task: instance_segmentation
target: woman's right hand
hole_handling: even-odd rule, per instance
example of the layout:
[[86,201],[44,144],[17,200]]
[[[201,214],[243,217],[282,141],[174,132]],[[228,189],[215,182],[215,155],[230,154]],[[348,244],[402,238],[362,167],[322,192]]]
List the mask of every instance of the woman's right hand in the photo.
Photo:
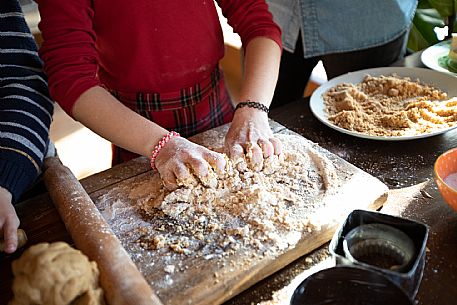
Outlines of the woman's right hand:
[[174,190],[179,186],[189,184],[197,178],[202,182],[208,181],[207,177],[212,176],[210,171],[215,170],[219,172],[223,172],[226,165],[226,160],[223,154],[218,153],[178,136],[179,137],[172,137],[163,147],[158,154],[155,160],[155,165],[160,175],[165,187],[170,190]]

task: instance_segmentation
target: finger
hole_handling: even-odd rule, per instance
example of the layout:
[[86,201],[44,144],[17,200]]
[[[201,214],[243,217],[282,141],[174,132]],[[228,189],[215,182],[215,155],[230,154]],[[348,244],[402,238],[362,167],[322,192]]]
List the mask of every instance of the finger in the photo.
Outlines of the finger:
[[210,165],[205,159],[195,158],[196,159],[192,159],[189,165],[192,169],[194,171],[194,175],[198,178],[203,186],[210,188],[216,188],[218,183],[217,176],[213,170]]
[[246,155],[250,163],[251,168],[255,171],[260,171],[263,167],[263,153],[261,148],[255,143],[250,144],[248,143],[249,144]]
[[5,250],[3,250],[7,253],[12,253],[16,251],[18,242],[17,231],[18,226],[19,224],[14,221],[14,220],[10,218],[9,220],[8,218],[4,225],[4,230]]
[[179,186],[183,186],[187,187],[191,185],[196,185],[197,181],[188,168],[188,167],[183,164],[176,166],[175,170],[174,168],[174,172],[176,179],[176,184]]
[[238,144],[234,144],[229,150],[229,155],[231,160],[235,161],[243,158],[244,154],[244,150],[242,146]]
[[226,163],[226,159],[225,159],[223,154],[217,153],[212,151],[208,151],[208,152],[204,154],[204,158],[212,167],[213,168],[220,172],[223,172],[225,169]]
[[262,139],[259,139],[258,142],[259,147],[262,149],[263,155],[264,158],[268,158],[270,156],[274,154],[274,149],[273,145],[270,141]]
[[282,143],[278,138],[274,137],[273,137],[269,139],[270,143],[273,145],[274,149],[274,154],[276,155],[280,155],[282,152]]
[[209,163],[205,160],[202,158],[192,158],[188,160],[188,164],[193,172],[197,177],[206,177],[208,174],[208,170],[210,167]]
[[178,188],[175,175],[172,171],[167,170],[159,173],[163,184],[165,188],[171,191],[172,191]]

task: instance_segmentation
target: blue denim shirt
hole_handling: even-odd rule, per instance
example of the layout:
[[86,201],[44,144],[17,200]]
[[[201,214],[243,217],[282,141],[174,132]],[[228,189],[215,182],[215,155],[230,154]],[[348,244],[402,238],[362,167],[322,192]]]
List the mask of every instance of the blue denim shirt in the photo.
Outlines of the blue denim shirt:
[[384,44],[393,40],[409,30],[417,5],[418,0],[266,0],[275,20],[282,29],[283,48],[291,52],[294,51],[298,36],[301,30],[305,57],[307,58],[320,55],[353,51],[373,47]]

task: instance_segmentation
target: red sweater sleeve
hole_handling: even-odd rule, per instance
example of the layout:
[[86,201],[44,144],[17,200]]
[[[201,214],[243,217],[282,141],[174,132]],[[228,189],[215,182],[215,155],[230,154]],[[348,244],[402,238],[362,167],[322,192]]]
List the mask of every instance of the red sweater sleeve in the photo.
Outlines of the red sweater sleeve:
[[264,0],[217,0],[217,2],[221,8],[223,14],[227,19],[230,26],[240,35],[243,46],[246,47],[250,40],[256,37],[267,37],[273,40],[282,48],[281,35],[281,31],[278,25],[273,20],[272,14],[268,11],[268,6]]
[[39,53],[45,65],[45,71],[48,75],[49,89],[52,97],[68,114],[72,116],[72,109],[76,101],[82,93],[92,87],[100,85],[97,75],[98,60],[95,45],[96,36],[93,27],[92,21],[94,14],[90,0],[37,0],[41,17],[39,27],[42,33],[44,41]]

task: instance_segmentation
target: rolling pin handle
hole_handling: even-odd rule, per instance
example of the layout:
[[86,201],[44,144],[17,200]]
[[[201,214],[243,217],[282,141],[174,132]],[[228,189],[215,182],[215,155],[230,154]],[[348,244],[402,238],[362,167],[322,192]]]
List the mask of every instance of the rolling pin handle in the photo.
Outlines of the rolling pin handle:
[[[27,237],[25,231],[21,229],[18,229],[17,232],[18,243],[17,248],[20,248],[24,246],[27,242]],[[1,235],[0,238],[0,252],[4,252],[5,248],[5,243],[3,237],[3,235]]]

